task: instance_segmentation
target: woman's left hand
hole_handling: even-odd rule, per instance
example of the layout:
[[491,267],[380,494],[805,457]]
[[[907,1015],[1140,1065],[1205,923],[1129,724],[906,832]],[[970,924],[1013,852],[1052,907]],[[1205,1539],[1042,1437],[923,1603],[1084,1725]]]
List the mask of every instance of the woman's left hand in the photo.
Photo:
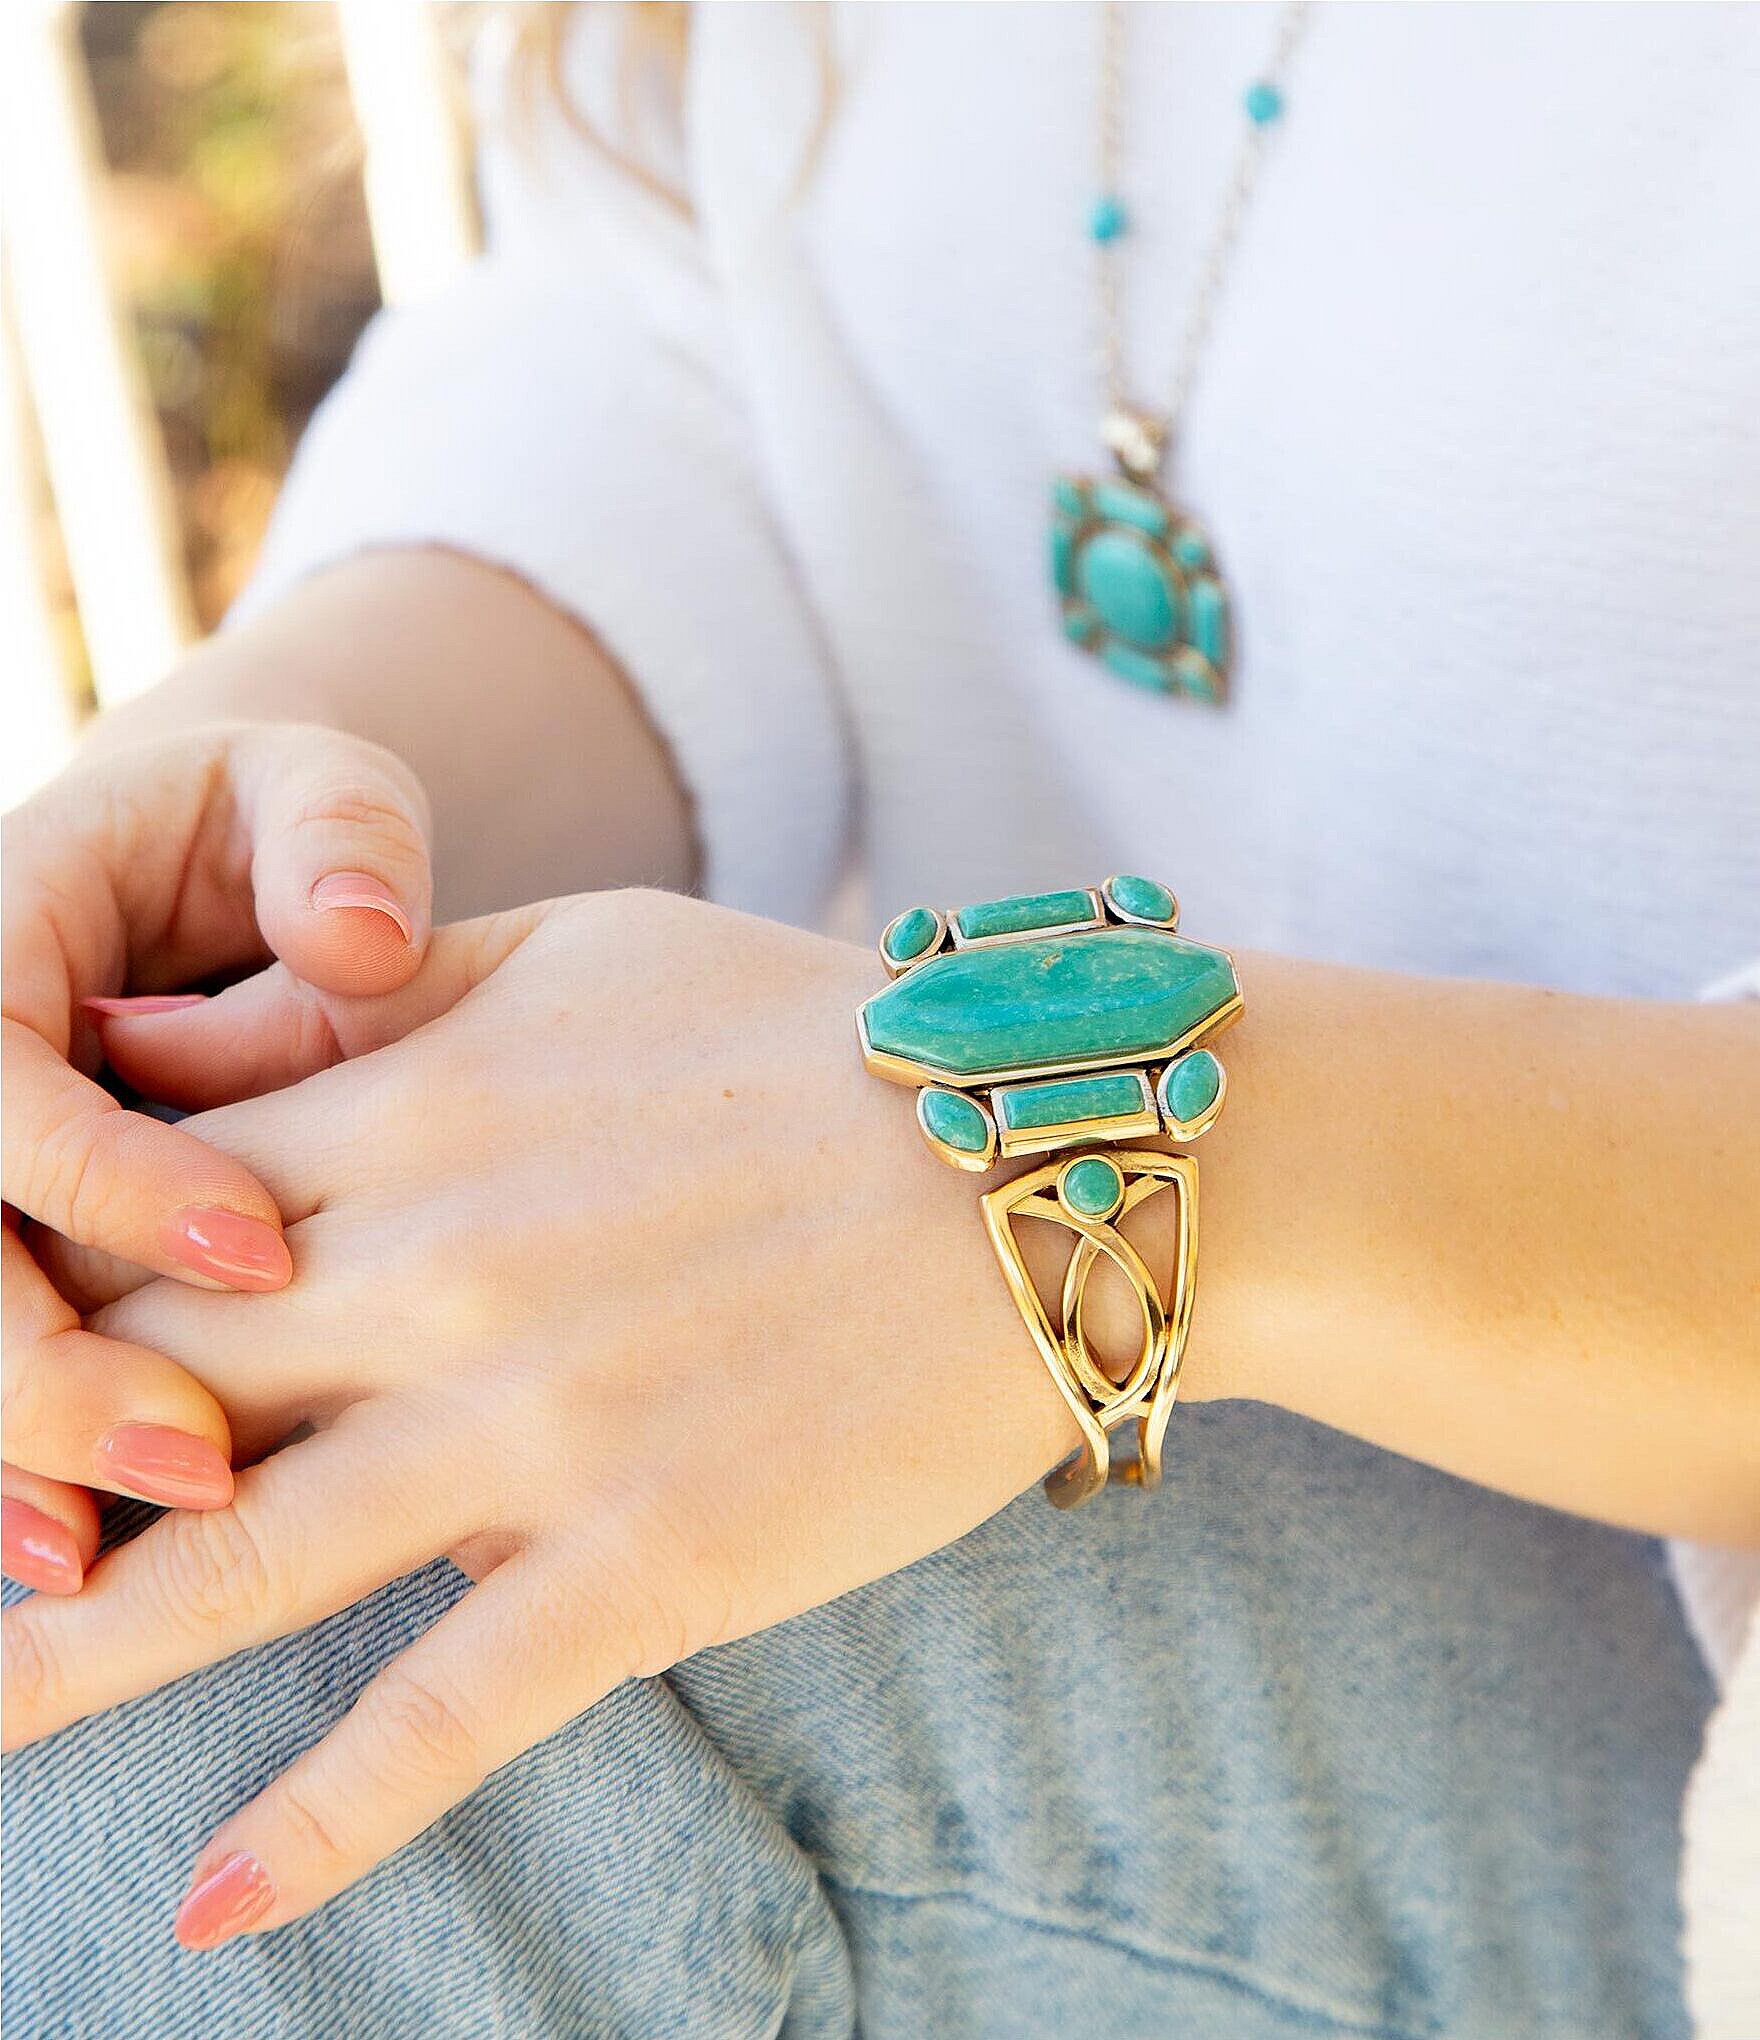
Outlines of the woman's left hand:
[[[856,1054],[851,1010],[882,979],[856,950],[662,894],[588,896],[441,931],[418,978],[388,998],[339,1002],[275,969],[190,1012],[109,1022],[105,1048],[126,1077],[150,1093],[196,1107],[243,1096],[189,1126],[257,1171],[285,1214],[298,1279],[282,1293],[248,1299],[152,1280],[103,1310],[98,1329],[170,1352],[217,1393],[246,1459],[230,1508],[169,1516],[98,1563],[77,1600],[27,1602],[6,1614],[8,1736],[26,1741],[340,1608],[445,1551],[480,1582],[435,1628],[374,1678],[345,1720],[209,1840],[177,1926],[193,1947],[293,1920],[353,1882],[513,1758],[620,1683],[823,1602],[955,1539],[1021,1491],[1076,1443],[1074,1426],[1018,1323],[974,1209],[974,1186],[927,1154],[905,1095],[873,1082]],[[966,1451],[967,1414],[982,1421],[984,1449]]]

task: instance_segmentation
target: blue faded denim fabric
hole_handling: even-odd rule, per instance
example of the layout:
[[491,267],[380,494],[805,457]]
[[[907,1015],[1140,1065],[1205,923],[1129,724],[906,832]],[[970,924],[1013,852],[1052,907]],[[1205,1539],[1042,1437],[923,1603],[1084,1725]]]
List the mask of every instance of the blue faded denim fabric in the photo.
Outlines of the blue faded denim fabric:
[[1264,1408],[1185,1409],[1170,1435],[1170,1487],[1059,1516],[1032,1494],[955,1547],[808,1616],[619,1691],[311,1921],[201,1957],[177,1950],[168,1923],[192,1856],[215,1824],[332,1722],[371,1671],[462,1589],[440,1565],[329,1621],[15,1755],[6,1782],[6,2016],[10,2039],[612,2040],[1151,2036],[1195,2040],[1628,2040],[1678,2040],[1686,2031],[1676,1953],[1676,1818],[1709,1695],[1652,1544],[1499,1498]]

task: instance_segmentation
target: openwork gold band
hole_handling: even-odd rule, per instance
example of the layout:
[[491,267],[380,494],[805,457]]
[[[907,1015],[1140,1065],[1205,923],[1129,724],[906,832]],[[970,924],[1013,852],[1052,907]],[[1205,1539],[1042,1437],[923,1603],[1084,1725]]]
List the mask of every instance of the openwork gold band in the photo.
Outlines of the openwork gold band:
[[[1046,1493],[1058,1507],[1075,1507],[1100,1491],[1110,1479],[1150,1488],[1162,1480],[1162,1444],[1177,1394],[1194,1299],[1197,1237],[1197,1168],[1192,1159],[1149,1150],[1117,1150],[1108,1155],[1124,1179],[1123,1199],[1113,1220],[1095,1220],[1070,1210],[1056,1188],[1069,1163],[1055,1161],[981,1196],[980,1201],[990,1238],[1015,1303],[1060,1393],[1083,1433],[1082,1447],[1046,1479]],[[1088,1279],[1105,1258],[1129,1285],[1142,1319],[1141,1347],[1127,1374],[1115,1381],[1089,1346],[1083,1314]],[[1013,1227],[1019,1217],[1060,1224],[1076,1234],[1054,1318],[1026,1271]],[[1171,1294],[1165,1298],[1148,1267],[1115,1222],[1161,1191],[1172,1196],[1175,1232]],[[1134,1420],[1137,1428],[1137,1456],[1119,1463],[1112,1460],[1110,1432]]]
[[[1226,1074],[1206,1043],[1239,1016],[1243,1004],[1231,956],[1177,935],[1178,901],[1153,880],[1118,876],[1097,887],[997,901],[956,911],[913,908],[890,922],[879,945],[892,982],[859,1009],[858,1036],[868,1068],[889,1081],[919,1085],[917,1120],[930,1149],[949,1164],[978,1172],[1021,1154],[1052,1157],[979,1197],[987,1232],[1021,1318],[1082,1436],[1077,1451],[1045,1479],[1046,1494],[1059,1507],[1079,1506],[1111,1482],[1156,1487],[1192,1318],[1197,1254],[1198,1169],[1191,1157],[1138,1143],[1149,1137],[1189,1143],[1213,1125],[1226,1096]],[[1102,1266],[1111,1269],[1135,1303],[1140,1335],[1133,1355],[1108,1363],[1089,1337],[1089,1283]],[[1071,1246],[1055,1296],[1043,1296],[1024,1259],[1018,1226],[1035,1221],[1061,1229]],[[1172,1223],[1169,1273],[1160,1281],[1123,1227],[1152,1199]],[[1136,1454],[1115,1459],[1111,1435],[1135,1424]]]

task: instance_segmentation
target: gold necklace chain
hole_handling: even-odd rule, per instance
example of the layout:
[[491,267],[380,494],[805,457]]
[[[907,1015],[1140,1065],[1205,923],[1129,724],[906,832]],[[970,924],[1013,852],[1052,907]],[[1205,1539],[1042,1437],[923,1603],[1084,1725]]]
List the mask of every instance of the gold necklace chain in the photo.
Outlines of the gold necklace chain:
[[[1130,403],[1125,380],[1120,231],[1095,232],[1100,334],[1100,364],[1107,414],[1103,430],[1109,448],[1131,472],[1147,477],[1156,471],[1184,413],[1282,99],[1282,86],[1308,24],[1310,0],[1287,0],[1280,11],[1270,56],[1249,91],[1247,125],[1200,264],[1198,278],[1174,356],[1169,399],[1163,411],[1146,411]],[[1103,0],[1099,78],[1098,137],[1102,200],[1122,223],[1121,207],[1127,8],[1123,0]],[[1253,112],[1254,103],[1271,111]]]

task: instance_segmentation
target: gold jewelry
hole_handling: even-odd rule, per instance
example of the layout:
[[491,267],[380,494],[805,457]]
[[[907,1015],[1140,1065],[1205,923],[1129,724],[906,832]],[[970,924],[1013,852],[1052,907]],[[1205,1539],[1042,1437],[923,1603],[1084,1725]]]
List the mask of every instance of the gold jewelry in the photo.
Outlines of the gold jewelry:
[[[953,1166],[982,1173],[1003,1159],[1036,1154],[1056,1157],[979,1197],[986,1228],[1018,1310],[1083,1437],[1077,1452],[1045,1479],[1046,1494],[1060,1507],[1079,1506],[1112,1480],[1151,1487],[1161,1480],[1162,1443],[1177,1391],[1195,1295],[1198,1171],[1192,1158],[1126,1143],[1161,1135],[1187,1143],[1213,1125],[1226,1096],[1226,1072],[1206,1044],[1241,1015],[1242,999],[1232,956],[1178,935],[1178,901],[1156,881],[1119,874],[1101,886],[992,901],[950,912],[919,906],[894,917],[881,936],[880,956],[894,981],[859,1007],[856,1030],[868,1069],[890,1081],[918,1086],[917,1122],[931,1150]],[[1087,1338],[1084,1310],[1088,1281],[1103,1259],[1125,1280],[1142,1319],[1141,1346],[1122,1377],[1110,1372]],[[1055,1310],[1047,1306],[1026,1270],[1015,1226],[1020,1219],[1047,1221],[1074,1236]],[[1163,1286],[1121,1227],[1134,1211],[1163,1192],[1172,1200],[1172,1273]],[[1109,1433],[1135,1421],[1136,1459],[1114,1463]]]

